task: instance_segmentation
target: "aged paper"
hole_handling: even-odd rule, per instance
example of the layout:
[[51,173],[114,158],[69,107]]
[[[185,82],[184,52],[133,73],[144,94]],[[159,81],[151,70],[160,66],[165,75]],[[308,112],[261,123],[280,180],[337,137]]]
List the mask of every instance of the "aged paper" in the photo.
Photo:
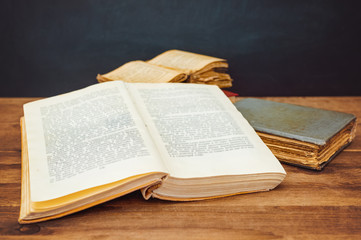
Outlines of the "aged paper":
[[127,63],[116,69],[106,74],[102,75],[98,75],[98,81],[102,82],[112,80],[121,80],[125,82],[135,83],[138,82],[159,83],[176,82],[181,82],[186,80],[187,76],[186,74],[173,70],[161,67],[154,65],[141,61],[133,61],[128,63]]
[[170,50],[163,53],[148,61],[148,63],[169,68],[183,71],[189,74],[193,73],[202,69],[208,65],[215,62],[225,62],[224,59],[217,58],[194,53],[177,50]]
[[128,86],[135,102],[155,142],[165,161],[171,177],[184,178],[197,178],[224,175],[235,175],[277,172],[285,172],[279,162],[258,136],[254,130],[217,86],[193,84],[159,84],[155,87],[150,84],[134,84]]
[[123,179],[136,175],[152,172],[166,172],[156,149],[143,122],[134,107],[129,95],[123,86],[124,82],[117,81],[94,85],[84,89],[50,98],[29,103],[24,105],[24,111],[28,143],[31,197],[32,201],[44,201],[62,196],[82,190]]

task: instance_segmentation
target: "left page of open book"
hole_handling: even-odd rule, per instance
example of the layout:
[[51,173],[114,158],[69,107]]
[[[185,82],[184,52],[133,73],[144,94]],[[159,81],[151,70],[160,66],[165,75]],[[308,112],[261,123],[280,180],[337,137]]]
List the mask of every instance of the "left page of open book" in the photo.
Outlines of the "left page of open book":
[[94,85],[77,91],[29,103],[24,105],[24,113],[29,155],[29,166],[31,201],[44,201],[64,196],[82,190],[116,181],[137,175],[154,172],[167,172],[142,120],[134,107],[129,95],[121,81],[116,81]]
[[154,65],[139,60],[137,61],[133,61],[129,62],[110,72],[102,75],[97,75],[97,80],[100,82],[119,80],[126,82],[134,83],[139,82],[158,83],[177,82],[181,82],[187,80],[187,74],[174,70]]

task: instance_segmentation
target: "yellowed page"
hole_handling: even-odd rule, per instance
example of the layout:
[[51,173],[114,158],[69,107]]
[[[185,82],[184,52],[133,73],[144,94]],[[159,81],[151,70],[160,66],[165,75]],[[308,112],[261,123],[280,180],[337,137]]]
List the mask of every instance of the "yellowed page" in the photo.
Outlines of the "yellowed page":
[[258,136],[254,130],[217,86],[194,84],[159,84],[155,85],[149,84],[128,84],[129,91],[132,95],[140,112],[147,124],[153,138],[170,172],[170,177],[183,178],[196,178],[216,176],[267,173],[286,173],[279,162]]
[[24,105],[24,113],[27,135],[29,163],[31,202],[37,202],[58,198],[72,193],[138,175],[151,172],[167,172],[142,120],[134,107],[129,95],[121,81],[114,81],[91,86],[84,89],[46,99],[33,102]]
[[188,74],[195,72],[205,67],[205,66],[214,62],[225,61],[224,59],[193,53],[179,50],[170,50],[163,53],[148,61],[150,63],[156,65],[184,71]]
[[132,83],[139,82],[157,83],[176,82],[181,82],[187,79],[186,74],[173,70],[146,63],[142,61],[133,61],[127,63],[116,69],[106,74],[98,76],[98,81],[102,82],[107,81],[115,80],[119,80]]

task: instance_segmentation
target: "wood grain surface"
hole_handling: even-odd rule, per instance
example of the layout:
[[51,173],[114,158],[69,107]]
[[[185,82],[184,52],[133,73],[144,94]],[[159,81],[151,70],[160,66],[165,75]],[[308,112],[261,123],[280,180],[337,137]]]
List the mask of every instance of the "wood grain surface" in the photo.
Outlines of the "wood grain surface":
[[[147,201],[143,199],[140,193],[136,192],[83,211],[58,219],[30,225],[21,225],[17,223],[20,205],[20,134],[19,119],[22,114],[22,105],[37,98],[0,98],[0,239],[16,239],[20,238],[33,239],[361,239],[361,131],[359,123],[354,142],[320,172],[284,165],[288,175],[280,186],[270,192],[256,193],[195,202],[172,202],[153,199]],[[361,97],[267,97],[266,99],[351,113],[361,119]]]

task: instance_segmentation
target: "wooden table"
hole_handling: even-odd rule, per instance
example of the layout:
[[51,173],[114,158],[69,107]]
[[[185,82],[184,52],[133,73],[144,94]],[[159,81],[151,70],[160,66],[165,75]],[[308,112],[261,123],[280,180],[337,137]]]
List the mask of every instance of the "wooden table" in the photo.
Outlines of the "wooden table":
[[[55,220],[29,225],[21,225],[17,223],[20,199],[20,138],[19,119],[22,114],[22,105],[36,98],[0,98],[0,238],[10,239],[28,237],[25,239],[82,239],[86,238],[99,239],[109,238],[118,239],[238,239],[361,239],[361,128],[359,123],[355,141],[337,157],[321,172],[317,172],[284,165],[288,175],[282,184],[271,192],[256,193],[196,202],[172,202],[153,199],[145,202],[139,191],[86,210]],[[266,99],[353,113],[361,120],[361,97],[271,97]]]

